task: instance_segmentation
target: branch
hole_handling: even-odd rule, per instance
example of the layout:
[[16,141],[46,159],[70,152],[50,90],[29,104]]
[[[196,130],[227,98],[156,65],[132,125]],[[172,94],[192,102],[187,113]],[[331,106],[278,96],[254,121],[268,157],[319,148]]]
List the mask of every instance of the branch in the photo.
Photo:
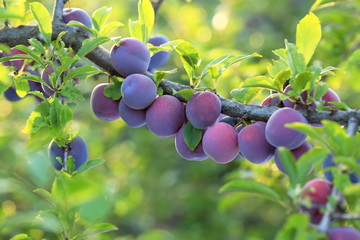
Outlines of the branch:
[[[250,120],[267,121],[272,114],[280,108],[270,106],[272,107],[263,107],[243,104],[238,102],[226,99],[219,96],[222,104],[222,113],[234,117],[240,117],[246,120]],[[0,43],[13,47],[20,44],[29,45],[28,39],[35,38],[41,41],[41,37],[37,26],[21,26],[14,28],[5,28],[0,31]],[[356,119],[357,122],[360,122],[360,110],[338,111],[331,111],[317,112],[311,109],[304,111],[298,111],[311,123],[320,123],[321,120],[331,120],[343,125],[347,124],[350,118]],[[78,51],[81,47],[82,43],[88,37],[79,29],[72,26],[68,26],[60,22],[58,23],[53,23],[53,32],[52,39],[55,40],[60,33],[64,31],[67,32],[62,38],[67,47],[71,47],[74,51]],[[110,57],[110,52],[103,47],[99,47],[89,53],[86,57],[95,64],[111,75],[123,77],[113,68]],[[163,89],[164,94],[171,95],[173,94],[173,89],[177,91],[191,87],[164,80],[160,83],[159,87]],[[147,76],[152,77],[152,73],[146,73]],[[175,95],[181,100],[183,100],[181,96]]]
[[53,17],[53,22],[61,22],[62,20],[63,11],[64,5],[67,1],[68,0],[56,0],[54,8]]
[[151,1],[154,11],[155,15],[156,15],[159,9],[161,4],[162,4],[163,0],[154,0],[152,1]]

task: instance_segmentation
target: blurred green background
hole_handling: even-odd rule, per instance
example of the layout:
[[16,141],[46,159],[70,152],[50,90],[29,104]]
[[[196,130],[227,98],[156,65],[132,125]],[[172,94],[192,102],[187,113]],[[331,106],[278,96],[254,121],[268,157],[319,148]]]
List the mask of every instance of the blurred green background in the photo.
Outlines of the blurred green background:
[[[286,178],[276,168],[272,161],[264,165],[254,165],[240,158],[226,165],[220,165],[209,159],[202,162],[192,162],[182,159],[175,150],[173,138],[161,138],[153,136],[146,128],[134,129],[127,127],[122,120],[106,122],[95,119],[89,104],[90,93],[96,84],[107,81],[105,76],[81,82],[80,87],[86,99],[75,111],[73,125],[88,144],[89,159],[100,158],[106,160],[105,164],[87,171],[82,178],[87,184],[82,193],[79,222],[83,227],[96,222],[108,222],[117,226],[120,230],[100,236],[99,239],[134,240],[163,240],[194,239],[221,240],[244,239],[249,240],[272,239],[284,223],[288,213],[279,205],[263,198],[236,193],[219,194],[218,189],[229,180],[241,178],[254,179],[278,189],[285,189],[288,183]],[[202,62],[201,69],[213,59],[229,53],[251,54],[256,51],[265,57],[234,65],[221,77],[218,92],[229,99],[231,90],[238,87],[244,79],[266,73],[267,66],[274,57],[272,50],[284,47],[284,39],[295,42],[296,25],[308,12],[314,0],[201,0],[189,2],[178,0],[164,0],[158,13],[153,33],[166,35],[170,40],[183,39],[194,45],[199,51]],[[0,176],[0,239],[7,239],[19,233],[26,233],[36,239],[57,239],[53,232],[33,224],[39,210],[49,209],[50,205],[32,190],[40,187],[50,190],[55,174],[47,158],[47,145],[39,152],[31,152],[27,146],[28,136],[21,132],[31,111],[36,107],[36,102],[31,96],[15,103],[9,102],[0,95],[0,157],[1,161]],[[359,66],[350,64],[349,59],[360,44],[359,23],[359,2],[342,1],[332,4],[332,0],[321,2],[329,2],[315,11],[322,24],[322,40],[312,60],[323,67],[330,66],[338,67],[337,76],[329,76],[326,80],[349,107],[358,108],[360,99]],[[129,36],[127,25],[128,19],[137,19],[137,0],[120,1],[108,0],[95,1],[71,0],[71,6],[82,8],[90,13],[103,6],[113,7],[113,12],[110,20],[126,23],[113,36]],[[187,84],[187,77],[177,56],[173,54],[169,63],[161,69],[168,70],[178,67],[178,72],[168,78],[173,81]],[[41,1],[52,12],[53,1]],[[261,102],[268,92],[264,92],[256,101]],[[313,178],[320,170],[308,177]],[[21,22],[10,22],[15,25]],[[97,193],[90,192],[95,188]]]

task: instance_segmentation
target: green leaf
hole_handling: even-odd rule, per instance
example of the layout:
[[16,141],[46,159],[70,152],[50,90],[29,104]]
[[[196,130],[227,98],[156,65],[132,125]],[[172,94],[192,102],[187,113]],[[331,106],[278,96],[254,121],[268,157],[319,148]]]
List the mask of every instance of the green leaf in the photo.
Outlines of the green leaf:
[[264,184],[260,183],[251,180],[237,179],[239,180],[234,180],[225,184],[225,185],[221,187],[219,191],[221,192],[230,191],[236,191],[248,193],[257,195],[271,199],[277,201],[281,200],[281,197],[276,191]]
[[17,235],[11,238],[10,240],[32,240],[34,239],[30,237],[26,234],[17,234]]
[[286,174],[289,178],[290,184],[292,188],[295,188],[297,183],[297,170],[294,157],[291,152],[291,151],[283,147],[279,147],[278,150],[278,154],[281,162],[285,170]]
[[101,30],[100,35],[101,36],[106,36],[110,34],[112,32],[117,28],[123,26],[124,26],[124,24],[120,22],[116,21],[114,21],[108,24]]
[[200,63],[200,60],[199,55],[197,49],[193,47],[190,43],[184,41],[184,42],[181,43],[174,47],[175,51],[180,55],[183,65],[187,73],[191,80],[192,81],[195,77],[195,72]]
[[150,1],[151,0],[139,0],[138,4],[139,24],[141,29],[142,37],[142,42],[146,44],[148,41],[150,37],[155,20],[155,15],[154,10]]
[[0,65],[0,94],[1,94],[7,90],[12,84],[13,81],[9,71],[7,67],[1,64]]
[[40,3],[38,2],[32,2],[34,3],[30,3],[30,9],[32,13],[33,16],[38,23],[40,32],[45,41],[48,47],[51,43],[52,31],[52,23],[50,15],[46,8]]
[[45,50],[43,44],[41,42],[34,38],[32,38],[28,40],[32,47],[33,46],[40,54],[44,54],[45,56]]
[[281,70],[281,71],[277,73],[274,79],[274,82],[273,85],[282,90],[284,85],[286,81],[290,79],[291,73],[289,70]]
[[322,68],[318,66],[313,65],[313,66],[310,67],[309,70],[313,75],[310,81],[306,86],[306,88],[305,88],[308,92],[310,94],[314,88],[317,80],[318,80],[320,75],[321,75]]
[[33,192],[36,193],[46,200],[52,204],[54,204],[54,199],[52,195],[50,194],[52,193],[50,193],[44,189],[40,188],[35,189]]
[[17,77],[15,81],[16,93],[22,98],[26,96],[28,91],[30,90],[29,84],[27,80],[23,77]]
[[286,40],[285,42],[287,49],[287,53],[288,57],[287,61],[292,73],[295,76],[300,73],[304,72],[306,69],[305,57],[304,56],[300,51],[299,53],[297,46],[291,43],[288,43]]
[[50,112],[50,105],[47,101],[43,101],[42,103],[35,108],[31,114],[28,119],[25,127],[23,130],[24,133],[34,133],[38,132],[41,128],[48,126],[47,118]]
[[65,82],[69,80],[70,79],[81,78],[79,79],[86,78],[87,78],[96,74],[100,73],[102,71],[97,67],[88,65],[84,65],[68,72],[64,79],[62,80]]
[[104,89],[104,93],[105,97],[111,98],[116,101],[116,100],[120,100],[121,96],[122,96],[121,89],[122,83],[119,78],[115,77],[112,77],[111,79],[113,83],[114,84],[111,84]]
[[313,98],[315,99],[319,99],[325,95],[329,88],[324,82],[319,82],[316,86]]
[[250,87],[259,88],[263,88],[273,90],[280,92],[283,90],[277,86],[275,86],[273,80],[265,76],[258,76],[248,79],[246,79],[244,83],[240,86],[243,88],[252,88]]
[[289,68],[288,64],[284,61],[282,60],[274,61],[273,59],[273,64],[269,64],[267,67],[267,70],[269,74],[272,78],[276,78],[276,77],[279,73],[283,71],[287,71]]
[[190,149],[192,152],[197,147],[201,140],[202,136],[202,130],[200,129],[198,129],[192,126],[190,122],[187,122],[183,131],[183,134],[184,140],[186,144]]
[[316,48],[321,38],[321,27],[320,22],[316,15],[311,12],[303,18],[299,23],[297,26],[296,37],[296,45],[299,49],[299,53],[300,52],[304,55],[305,59],[305,64],[308,64],[315,51]]
[[44,68],[46,67],[46,65],[38,55],[30,49],[23,45],[18,45],[13,48],[18,49],[28,54],[26,55],[17,55],[20,56],[26,59],[31,59],[38,63],[39,64]]
[[98,159],[93,159],[91,160],[90,160],[84,164],[79,167],[77,171],[78,175],[79,174],[83,172],[87,171],[87,170],[99,165],[103,164],[105,161],[106,160]]
[[310,172],[313,167],[319,164],[321,164],[326,157],[328,153],[325,149],[320,148],[316,148],[309,151],[302,155],[298,161],[296,163],[297,177],[297,181],[301,183],[305,182],[305,178]]
[[88,27],[82,23],[74,20],[72,20],[66,24],[69,26],[74,26],[79,27],[86,30],[91,33],[92,36],[95,36],[96,34],[96,32],[92,29]]
[[184,90],[177,91],[173,90],[173,95],[177,94],[181,96],[187,101],[189,101],[189,100],[194,94],[195,93],[193,89],[182,89]]
[[103,27],[106,21],[107,21],[111,14],[112,8],[108,8],[105,6],[104,6],[99,9],[98,9],[93,13],[92,18],[92,22],[94,26],[95,29],[99,32]]
[[299,74],[294,78],[291,78],[290,81],[290,85],[292,89],[296,92],[300,94],[307,84],[310,83],[313,76],[313,74],[309,72],[303,72]]
[[24,17],[23,13],[16,11],[13,9],[4,8],[0,8],[0,19],[23,19]]
[[129,28],[130,36],[139,40],[142,41],[142,34],[141,29],[142,31],[140,24],[138,20],[136,21],[132,21],[130,18],[128,24]]
[[230,58],[226,58],[224,61],[224,67],[225,69],[238,62],[243,60],[255,57],[261,57],[263,56],[259,54],[255,52],[255,53],[248,55],[243,55],[235,56]]
[[347,63],[346,68],[349,69],[355,65],[358,65],[360,62],[360,49],[358,49],[354,52],[353,52],[347,61]]
[[67,158],[67,162],[66,160],[64,169],[70,174],[73,174],[74,168],[75,170],[75,165],[74,163],[75,161],[71,155],[70,154]]
[[[78,87],[73,80],[70,80],[66,82],[61,88],[60,94],[64,97],[69,101],[74,101],[78,100],[80,101],[84,101],[85,99],[82,93],[78,88]],[[66,104],[71,108],[71,104],[69,103]]]
[[153,79],[157,87],[158,87],[161,81],[167,76],[171,74],[173,74],[177,72],[177,69],[172,69],[174,70],[164,71],[155,71],[154,76],[153,74]]
[[251,104],[254,98],[261,93],[262,89],[258,88],[243,88],[241,89],[233,89],[230,93],[231,95],[236,101],[247,104]]
[[[108,37],[98,37],[100,38],[90,39],[85,39],[87,40],[83,41],[82,46],[79,50],[76,55],[80,58],[85,57],[86,55],[97,47],[106,42],[110,40],[109,39]],[[74,63],[73,63],[72,66],[76,64]]]
[[96,235],[108,232],[117,230],[118,228],[115,226],[111,224],[107,223],[99,223],[101,224],[96,224],[96,225],[91,227],[84,232],[84,233],[79,236],[79,239],[83,239]]
[[225,61],[227,59],[233,56],[229,55],[224,55],[226,56],[222,56],[213,60],[209,63],[206,66],[201,75],[201,79],[205,77],[209,72],[208,69],[212,66],[218,65]]

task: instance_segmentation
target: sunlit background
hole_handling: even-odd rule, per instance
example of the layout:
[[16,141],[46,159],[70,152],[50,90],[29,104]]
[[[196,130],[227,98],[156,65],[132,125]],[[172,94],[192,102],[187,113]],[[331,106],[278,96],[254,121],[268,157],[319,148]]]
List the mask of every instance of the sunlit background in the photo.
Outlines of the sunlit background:
[[[239,158],[226,165],[220,165],[209,159],[202,162],[192,162],[182,159],[175,150],[173,138],[160,138],[153,135],[144,127],[136,130],[126,126],[122,120],[107,122],[96,119],[90,109],[89,98],[93,87],[99,83],[108,81],[105,76],[81,82],[80,87],[86,99],[80,103],[74,113],[74,126],[85,140],[89,150],[89,159],[100,158],[106,160],[104,165],[92,169],[84,174],[84,186],[78,200],[84,203],[80,208],[81,223],[85,226],[95,222],[109,222],[119,227],[118,231],[103,235],[98,239],[134,240],[173,240],[188,239],[225,240],[240,239],[253,240],[272,239],[284,223],[287,213],[281,206],[266,199],[237,193],[219,193],[219,188],[229,179],[250,178],[278,189],[288,185],[287,179],[277,169],[272,161],[264,165],[254,165],[243,159]],[[170,40],[183,39],[191,43],[198,49],[202,60],[201,69],[210,61],[225,54],[248,54],[257,52],[265,57],[235,64],[222,75],[218,89],[219,94],[229,98],[231,90],[238,87],[247,78],[266,73],[267,66],[275,57],[271,50],[284,47],[284,39],[295,42],[296,23],[306,15],[314,1],[310,0],[199,0],[190,2],[178,0],[164,0],[158,13],[153,33],[166,35]],[[47,145],[39,152],[31,152],[27,146],[28,136],[22,132],[28,117],[37,104],[31,96],[13,104],[0,96],[0,226],[0,239],[7,239],[19,233],[26,233],[35,238],[57,239],[50,229],[43,229],[32,223],[39,211],[51,206],[32,190],[40,187],[50,190],[55,174],[47,158]],[[330,85],[350,107],[357,108],[360,99],[359,68],[355,65],[351,66],[348,59],[359,46],[359,4],[350,0],[316,10],[315,14],[321,19],[323,37],[312,60],[323,67],[330,66],[338,67],[337,74],[326,79]],[[109,21],[121,21],[125,26],[114,32],[113,36],[129,36],[127,24],[129,18],[135,20],[137,16],[137,0],[122,1],[108,0],[95,1],[71,0],[71,6],[83,8],[90,13],[103,6],[112,7],[113,11]],[[167,70],[178,68],[178,73],[168,76],[170,80],[188,84],[187,76],[177,55],[173,54],[170,61],[162,69]],[[53,4],[50,0],[42,2],[51,13]],[[256,101],[260,102],[269,92],[265,91]],[[111,43],[105,46],[110,49]]]

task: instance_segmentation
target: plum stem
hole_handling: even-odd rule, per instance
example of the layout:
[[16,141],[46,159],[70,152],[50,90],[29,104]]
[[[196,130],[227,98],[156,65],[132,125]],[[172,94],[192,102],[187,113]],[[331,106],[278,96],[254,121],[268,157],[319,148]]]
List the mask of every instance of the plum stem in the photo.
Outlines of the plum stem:
[[68,158],[69,145],[67,143],[65,149],[64,154],[64,158],[63,162],[64,168],[67,172],[68,169],[67,168],[67,163],[66,165]]

